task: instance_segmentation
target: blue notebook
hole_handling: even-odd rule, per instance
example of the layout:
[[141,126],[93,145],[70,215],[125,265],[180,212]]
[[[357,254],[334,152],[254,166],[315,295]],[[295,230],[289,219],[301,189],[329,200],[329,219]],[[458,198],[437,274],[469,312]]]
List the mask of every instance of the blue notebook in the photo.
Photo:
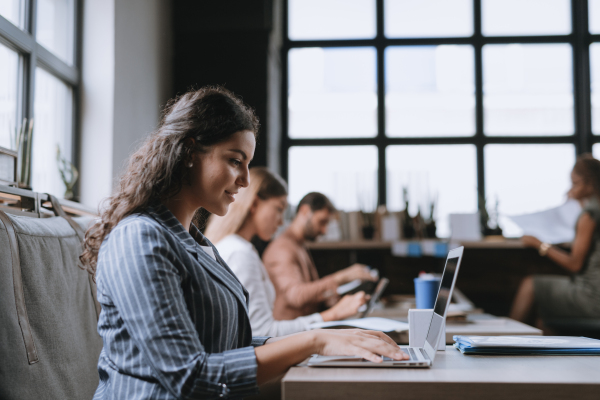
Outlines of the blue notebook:
[[600,340],[581,337],[549,336],[466,336],[458,335],[453,337],[455,342],[454,346],[464,354],[511,355],[600,355]]

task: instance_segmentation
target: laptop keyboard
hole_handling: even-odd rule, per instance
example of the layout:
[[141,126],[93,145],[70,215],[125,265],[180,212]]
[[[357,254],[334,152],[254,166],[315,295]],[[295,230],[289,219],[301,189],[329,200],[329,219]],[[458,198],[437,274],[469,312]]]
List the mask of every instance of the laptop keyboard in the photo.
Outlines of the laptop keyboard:
[[[402,347],[401,350],[405,353],[407,353],[410,357],[410,361],[418,361],[418,359],[413,349],[411,348],[406,347]],[[396,361],[391,358],[384,356],[383,357],[383,361]]]

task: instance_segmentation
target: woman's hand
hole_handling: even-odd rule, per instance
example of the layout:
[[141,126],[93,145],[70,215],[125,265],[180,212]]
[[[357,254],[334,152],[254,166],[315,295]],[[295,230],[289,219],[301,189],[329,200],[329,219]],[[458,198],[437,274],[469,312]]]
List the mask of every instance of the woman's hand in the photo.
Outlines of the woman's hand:
[[353,265],[342,270],[337,272],[335,275],[336,282],[338,286],[357,279],[371,281],[376,281],[378,277],[371,275],[371,271],[366,265],[362,264],[353,264]]
[[344,329],[342,330],[318,330],[314,331],[316,348],[318,354],[328,356],[358,356],[375,363],[379,363],[383,361],[381,356],[386,356],[396,360],[402,360],[409,359],[408,355],[400,350],[397,344],[390,338],[382,332],[357,329]]
[[359,308],[369,300],[370,296],[366,295],[362,290],[352,295],[347,295],[343,297],[333,306],[320,314],[325,322],[345,319],[357,313]]
[[538,249],[542,243],[540,240],[533,236],[525,235],[521,237],[522,244],[523,243],[526,247],[530,247]]
[[281,375],[292,366],[301,362],[314,354],[333,356],[354,356],[361,357],[373,362],[379,363],[383,361],[381,356],[389,357],[395,360],[409,359],[408,355],[401,351],[394,341],[382,332],[354,329],[333,330],[323,329],[297,333],[286,337],[269,339],[268,344],[254,348],[258,363],[257,378],[259,385]]

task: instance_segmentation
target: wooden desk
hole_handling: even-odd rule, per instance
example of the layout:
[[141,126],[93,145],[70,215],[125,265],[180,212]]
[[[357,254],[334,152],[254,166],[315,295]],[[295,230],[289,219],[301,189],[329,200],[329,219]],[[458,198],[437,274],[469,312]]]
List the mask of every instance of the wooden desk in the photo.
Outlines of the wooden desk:
[[433,399],[466,400],[475,399],[548,400],[559,399],[598,400],[600,394],[600,356],[465,356],[449,345],[446,351],[437,353],[433,367],[429,369],[330,368],[293,367],[282,379],[282,396],[283,400],[365,399],[392,400]]

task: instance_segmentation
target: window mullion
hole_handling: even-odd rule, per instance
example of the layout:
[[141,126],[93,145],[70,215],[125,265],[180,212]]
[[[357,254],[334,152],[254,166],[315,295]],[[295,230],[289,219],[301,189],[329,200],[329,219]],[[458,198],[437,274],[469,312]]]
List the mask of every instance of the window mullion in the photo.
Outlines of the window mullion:
[[482,23],[481,0],[474,0],[473,4],[474,20],[474,40],[473,44],[474,48],[475,68],[475,92],[476,104],[475,108],[476,128],[476,132],[474,137],[476,148],[476,157],[478,205],[479,210],[483,207],[482,200],[485,199],[485,173],[484,146],[486,142],[484,134],[484,117],[483,94],[483,71],[482,50],[484,43],[484,39],[482,35]]
[[35,42],[36,34],[37,4],[37,0],[30,0],[27,11],[27,28],[33,40],[33,45],[29,54],[26,60],[24,82],[24,102],[23,117],[29,119],[34,118],[34,105],[35,83],[35,74],[37,66],[37,52],[38,46]]
[[73,86],[77,86],[79,79],[79,74],[77,68],[69,65],[51,52],[41,45],[37,44],[37,63],[45,68],[46,70],[62,80]]
[[386,169],[385,146],[386,129],[385,118],[385,55],[384,20],[384,0],[376,0],[377,29],[376,46],[377,56],[376,60],[377,82],[377,96],[378,100],[377,105],[377,124],[378,130],[377,137],[378,159],[378,205],[387,203],[386,181],[387,179]]
[[572,23],[574,40],[572,44],[573,48],[573,90],[574,102],[575,134],[577,138],[576,145],[577,154],[591,151],[591,92],[590,79],[589,38],[590,38],[588,25],[588,4],[587,0],[572,0]]

